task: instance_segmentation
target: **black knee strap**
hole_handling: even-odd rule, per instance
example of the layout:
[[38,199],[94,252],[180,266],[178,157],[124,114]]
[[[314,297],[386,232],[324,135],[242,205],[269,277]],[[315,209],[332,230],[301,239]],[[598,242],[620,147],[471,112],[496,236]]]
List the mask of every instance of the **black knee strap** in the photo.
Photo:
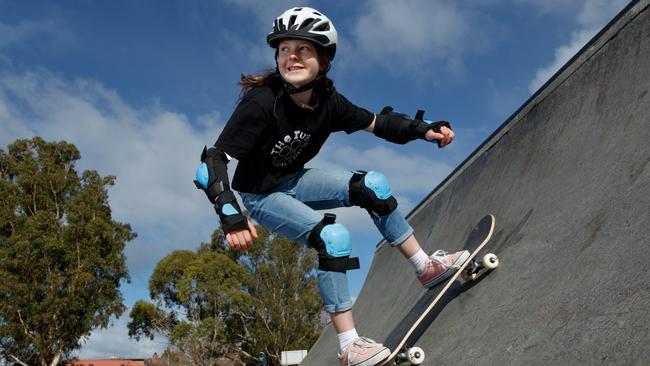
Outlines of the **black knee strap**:
[[319,270],[345,273],[348,270],[359,269],[360,267],[358,258],[349,258],[351,247],[350,243],[349,232],[341,224],[335,224],[336,215],[332,214],[326,213],[322,221],[317,224],[312,230],[309,236],[308,241],[309,245],[318,251],[319,265]]

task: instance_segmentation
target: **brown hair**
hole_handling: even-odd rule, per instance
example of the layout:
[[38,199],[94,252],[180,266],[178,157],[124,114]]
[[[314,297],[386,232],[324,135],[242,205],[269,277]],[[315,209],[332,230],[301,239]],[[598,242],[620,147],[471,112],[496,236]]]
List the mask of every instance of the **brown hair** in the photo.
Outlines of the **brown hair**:
[[[238,84],[241,88],[240,98],[250,90],[257,87],[273,85],[277,83],[282,83],[281,76],[277,67],[277,61],[276,64],[276,69],[269,69],[261,73],[253,75],[254,74],[241,74]],[[331,64],[331,60],[327,53],[323,50],[321,46],[314,43],[316,47],[318,60],[321,69],[319,75],[325,75],[325,86],[329,89],[333,88],[333,84],[332,80],[326,77],[327,72],[330,70]],[[275,58],[277,59],[278,52],[276,48],[276,53]]]

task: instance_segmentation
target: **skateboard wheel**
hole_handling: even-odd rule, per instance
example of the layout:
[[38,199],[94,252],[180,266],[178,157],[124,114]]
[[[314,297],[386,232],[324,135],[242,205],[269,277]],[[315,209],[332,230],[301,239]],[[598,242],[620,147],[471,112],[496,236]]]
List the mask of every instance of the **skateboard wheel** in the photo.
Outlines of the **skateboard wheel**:
[[413,365],[417,365],[422,364],[425,358],[425,354],[422,348],[418,347],[413,347],[408,349],[407,354],[407,358],[409,362]]
[[487,253],[482,259],[482,263],[485,268],[489,270],[491,270],[497,268],[499,264],[499,260],[497,256],[496,255],[492,253]]

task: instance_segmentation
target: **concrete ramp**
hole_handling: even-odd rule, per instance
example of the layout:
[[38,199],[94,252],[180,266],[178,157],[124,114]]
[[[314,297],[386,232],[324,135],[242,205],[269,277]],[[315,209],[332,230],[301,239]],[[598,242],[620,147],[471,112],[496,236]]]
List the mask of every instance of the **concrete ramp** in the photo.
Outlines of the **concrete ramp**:
[[[496,216],[496,229],[492,244],[501,261],[501,267],[465,292],[456,291],[421,337],[418,343],[427,352],[427,365],[650,365],[650,93],[650,0],[634,1],[510,118],[415,209],[408,217],[426,251],[442,248],[452,250],[462,245],[474,224],[489,212]],[[353,309],[358,331],[381,342],[423,293],[411,269],[397,251],[380,242],[364,286]],[[336,365],[337,337],[329,325],[301,365]]]

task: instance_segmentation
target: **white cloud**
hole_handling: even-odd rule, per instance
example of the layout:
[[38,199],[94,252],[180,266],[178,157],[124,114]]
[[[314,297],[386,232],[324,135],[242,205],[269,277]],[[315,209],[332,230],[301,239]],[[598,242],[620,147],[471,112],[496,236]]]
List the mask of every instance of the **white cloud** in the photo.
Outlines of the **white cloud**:
[[[529,84],[529,92],[534,93],[547,81],[589,41],[599,31],[604,27],[606,23],[616,15],[627,4],[627,0],[585,0],[582,5],[582,8],[576,18],[578,29],[571,34],[571,40],[566,44],[558,46],[554,52],[554,59],[550,64],[539,69],[535,72],[535,77]],[[535,3],[554,3],[554,1],[535,1]]]
[[80,359],[106,359],[114,357],[130,359],[137,358],[150,358],[156,351],[160,356],[168,345],[166,337],[156,337],[153,341],[147,338],[142,339],[138,342],[128,339],[128,331],[126,326],[129,320],[128,314],[130,310],[129,308],[124,315],[118,319],[113,321],[113,325],[106,329],[95,331],[83,344],[83,350],[75,355]]
[[213,140],[218,128],[215,121],[204,117],[201,131],[194,129],[183,115],[166,111],[156,104],[141,110],[134,110],[114,92],[93,81],[83,80],[67,82],[43,70],[19,75],[6,74],[1,77],[2,87],[0,104],[3,118],[1,143],[6,144],[14,139],[40,135],[49,140],[65,140],[73,143],[80,149],[82,156],[79,166],[84,169],[95,169],[104,175],[117,175],[117,185],[110,190],[112,208],[115,216],[120,220],[135,223],[141,227],[162,226],[177,228],[192,221],[200,205],[195,196],[187,193],[192,187],[191,178],[198,161],[201,146],[207,141]]
[[537,70],[535,74],[535,78],[529,83],[529,92],[534,93],[545,83],[568,61],[596,34],[597,30],[596,29],[580,30],[573,33],[570,43],[562,45],[555,49],[554,54],[554,59],[552,63],[544,67]]
[[[354,28],[355,45],[346,50],[347,53],[354,52],[359,53],[347,59],[351,63],[363,56],[387,67],[396,74],[412,73],[415,69],[420,73],[426,73],[430,69],[437,69],[441,63],[449,72],[462,72],[462,57],[464,53],[488,41],[478,30],[472,28],[471,20],[475,15],[468,9],[455,2],[443,0],[409,0],[401,1],[379,0],[368,0],[363,7],[363,11]],[[488,24],[487,20],[482,24]]]

